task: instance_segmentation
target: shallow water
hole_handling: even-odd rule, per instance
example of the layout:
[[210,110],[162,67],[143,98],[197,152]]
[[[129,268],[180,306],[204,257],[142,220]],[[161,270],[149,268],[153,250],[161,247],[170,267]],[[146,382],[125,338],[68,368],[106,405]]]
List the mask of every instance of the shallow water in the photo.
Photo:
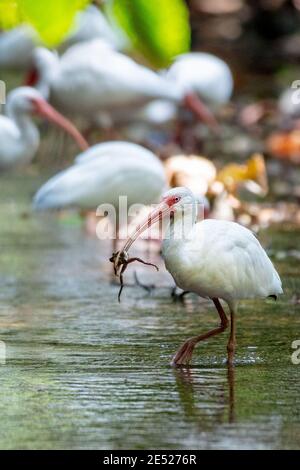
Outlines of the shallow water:
[[[1,212],[0,227],[0,339],[6,347],[6,360],[0,364],[0,447],[10,449],[70,448],[127,449],[159,448],[168,449],[239,449],[300,448],[300,366],[291,363],[292,341],[300,338],[300,304],[299,257],[299,232],[287,227],[262,232],[259,237],[271,253],[284,282],[285,294],[276,303],[272,301],[246,302],[241,305],[238,318],[238,347],[235,369],[228,370],[225,363],[227,333],[202,344],[196,349],[192,368],[175,370],[169,366],[170,359],[182,342],[191,335],[214,327],[217,319],[213,306],[209,302],[190,296],[184,305],[172,301],[169,296],[171,280],[162,270],[158,275],[148,267],[137,267],[141,280],[154,282],[160,286],[149,296],[140,288],[124,289],[121,305],[117,301],[118,287],[109,284],[110,270],[107,260],[111,250],[109,245],[85,235],[76,217],[34,216],[30,214],[30,197],[45,177],[3,177],[0,181]],[[130,280],[134,268],[129,268],[126,277]],[[158,256],[154,254],[151,259],[159,263]]]

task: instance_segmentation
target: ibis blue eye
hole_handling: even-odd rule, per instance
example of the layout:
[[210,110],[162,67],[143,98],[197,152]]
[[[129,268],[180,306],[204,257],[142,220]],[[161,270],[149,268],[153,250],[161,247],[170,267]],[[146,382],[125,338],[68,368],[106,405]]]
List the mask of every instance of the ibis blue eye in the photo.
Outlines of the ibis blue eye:
[[174,199],[176,203],[179,202],[180,198],[179,197],[175,197],[175,199]]

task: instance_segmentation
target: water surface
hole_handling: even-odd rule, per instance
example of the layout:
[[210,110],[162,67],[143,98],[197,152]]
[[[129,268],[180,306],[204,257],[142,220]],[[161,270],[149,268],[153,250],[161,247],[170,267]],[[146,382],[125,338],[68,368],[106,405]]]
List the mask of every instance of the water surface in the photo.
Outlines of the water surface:
[[[45,177],[15,176],[0,179],[1,214],[0,219],[0,340],[5,343],[7,356],[0,366],[0,447],[8,449],[127,449],[177,449],[255,449],[300,448],[300,366],[291,363],[292,341],[300,338],[300,325],[299,232],[289,226],[260,232],[259,238],[270,251],[284,282],[285,294],[276,303],[272,301],[245,302],[241,305],[237,321],[238,331],[238,348],[235,368],[228,370],[225,361],[227,332],[202,344],[196,349],[192,368],[174,369],[169,366],[171,357],[186,338],[214,327],[218,321],[212,303],[190,296],[183,305],[170,300],[171,279],[162,269],[158,275],[148,267],[136,267],[142,280],[156,283],[159,287],[149,296],[141,288],[126,288],[120,306],[117,301],[118,287],[110,285],[110,267],[107,262],[111,246],[86,235],[76,217],[34,216],[30,213],[30,197]],[[133,268],[125,274],[131,283]],[[151,260],[161,262],[154,253]]]

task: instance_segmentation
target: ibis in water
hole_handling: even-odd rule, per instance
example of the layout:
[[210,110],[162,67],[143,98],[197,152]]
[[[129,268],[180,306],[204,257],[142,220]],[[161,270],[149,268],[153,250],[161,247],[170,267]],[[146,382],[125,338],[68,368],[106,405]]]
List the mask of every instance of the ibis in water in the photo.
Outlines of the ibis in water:
[[196,223],[197,213],[196,200],[192,192],[184,187],[178,187],[168,191],[163,197],[159,205],[150,213],[145,222],[140,224],[126,242],[123,249],[115,259],[115,265],[116,273],[120,272],[122,254],[126,254],[132,244],[146,229],[159,220],[168,220],[162,247],[162,255],[164,259],[166,268],[174,279],[177,286],[186,291],[190,291],[213,301],[219,316],[220,324],[210,331],[187,339],[173,358],[172,365],[187,365],[191,360],[195,346],[200,342],[225,331],[229,325],[229,321],[221,303],[222,299],[228,305],[230,314],[230,333],[227,347],[229,364],[233,364],[236,345],[236,317],[239,300],[248,299],[276,297],[283,292],[280,278],[268,256],[253,233],[246,228],[234,222],[206,219]]

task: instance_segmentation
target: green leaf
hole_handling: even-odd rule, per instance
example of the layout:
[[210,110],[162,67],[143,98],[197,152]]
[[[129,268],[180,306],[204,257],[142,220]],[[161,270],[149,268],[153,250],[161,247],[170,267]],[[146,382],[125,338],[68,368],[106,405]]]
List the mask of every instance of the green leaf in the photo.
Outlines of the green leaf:
[[136,49],[140,51],[157,66],[168,66],[175,56],[187,52],[190,48],[190,34],[189,15],[187,7],[184,0],[110,0],[108,6],[108,10],[118,24],[126,33]]
[[73,26],[74,18],[77,12],[86,6],[89,1],[87,0],[50,0],[46,1],[30,0],[19,0],[19,6],[24,21],[34,27],[44,43],[48,46],[51,47],[57,46],[65,37]]
[[4,29],[7,29],[12,28],[21,23],[21,15],[19,9],[18,1],[14,0],[0,0],[0,27]]

